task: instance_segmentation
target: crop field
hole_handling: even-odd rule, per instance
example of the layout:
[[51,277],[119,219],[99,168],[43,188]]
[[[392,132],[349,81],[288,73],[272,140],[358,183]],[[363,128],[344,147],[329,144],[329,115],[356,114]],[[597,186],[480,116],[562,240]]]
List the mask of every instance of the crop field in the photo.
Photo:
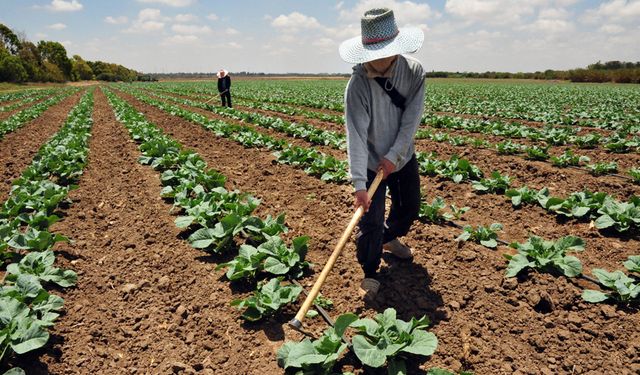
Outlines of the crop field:
[[[602,85],[505,81],[428,80],[425,112],[415,140],[423,194],[420,219],[403,240],[415,250],[413,263],[383,255],[380,294],[369,304],[357,292],[363,276],[350,240],[304,322],[306,336],[286,324],[296,313],[353,213],[353,198],[347,170],[343,96],[347,80],[235,80],[232,109],[220,107],[214,82],[160,82],[0,92],[0,255],[3,277],[0,299],[1,372],[20,367],[28,374],[192,374],[319,374],[640,374],[640,87],[636,85]],[[323,310],[330,314],[332,327],[322,317]]]

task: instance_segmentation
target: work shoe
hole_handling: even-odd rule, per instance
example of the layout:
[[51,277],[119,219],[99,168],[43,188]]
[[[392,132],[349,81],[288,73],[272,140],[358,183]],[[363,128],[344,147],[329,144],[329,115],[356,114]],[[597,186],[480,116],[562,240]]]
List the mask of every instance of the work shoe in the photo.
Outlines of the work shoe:
[[360,289],[360,293],[363,297],[365,301],[373,301],[377,295],[380,287],[380,282],[372,278],[366,278],[361,282]]
[[413,254],[411,249],[405,245],[401,243],[397,238],[393,240],[388,242],[383,245],[383,249],[388,251],[395,256],[401,259],[413,259]]

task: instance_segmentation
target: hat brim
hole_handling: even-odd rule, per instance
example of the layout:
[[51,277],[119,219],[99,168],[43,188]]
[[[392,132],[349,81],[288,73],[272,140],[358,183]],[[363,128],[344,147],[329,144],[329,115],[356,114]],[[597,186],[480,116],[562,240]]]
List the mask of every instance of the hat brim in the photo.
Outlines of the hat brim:
[[421,29],[409,27],[410,28],[400,28],[397,36],[390,40],[378,43],[367,45],[363,45],[361,36],[355,37],[345,41],[340,45],[339,50],[340,56],[345,62],[355,64],[362,63],[399,54],[412,53],[420,49],[424,40],[424,34]]

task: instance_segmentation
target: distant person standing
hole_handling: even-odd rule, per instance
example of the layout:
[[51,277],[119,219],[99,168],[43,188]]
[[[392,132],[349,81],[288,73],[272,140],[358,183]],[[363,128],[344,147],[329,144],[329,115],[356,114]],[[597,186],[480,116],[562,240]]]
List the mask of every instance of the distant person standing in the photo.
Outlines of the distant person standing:
[[231,80],[227,71],[223,69],[220,69],[217,74],[218,80],[218,90],[221,96],[222,106],[228,106],[230,109],[232,106],[230,90],[231,84]]

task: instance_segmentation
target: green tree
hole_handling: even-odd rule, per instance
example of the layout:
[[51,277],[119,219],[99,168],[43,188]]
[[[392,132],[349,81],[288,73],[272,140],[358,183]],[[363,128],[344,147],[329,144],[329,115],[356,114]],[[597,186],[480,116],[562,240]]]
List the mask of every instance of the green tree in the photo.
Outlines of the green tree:
[[64,82],[67,80],[64,74],[58,66],[48,61],[44,61],[43,64],[44,81],[60,82]]
[[22,41],[20,51],[19,49],[18,55],[24,68],[27,73],[28,77],[28,81],[47,81],[43,71],[42,60],[38,48],[32,42],[26,41]]
[[27,81],[28,77],[27,73],[21,63],[19,58],[10,54],[4,47],[0,47],[0,81],[9,82],[22,82]]
[[72,63],[72,69],[71,76],[72,80],[76,81],[81,80],[94,80],[94,75],[92,70],[88,63],[84,60],[78,55],[74,55],[71,61]]
[[43,61],[45,62],[49,62],[57,66],[62,73],[65,80],[69,80],[71,77],[71,71],[72,67],[71,60],[68,58],[66,50],[63,45],[57,42],[49,41],[40,41],[37,46]]
[[5,49],[12,55],[16,55],[20,48],[20,42],[18,38],[14,32],[9,28],[3,24],[0,24],[0,42]]

